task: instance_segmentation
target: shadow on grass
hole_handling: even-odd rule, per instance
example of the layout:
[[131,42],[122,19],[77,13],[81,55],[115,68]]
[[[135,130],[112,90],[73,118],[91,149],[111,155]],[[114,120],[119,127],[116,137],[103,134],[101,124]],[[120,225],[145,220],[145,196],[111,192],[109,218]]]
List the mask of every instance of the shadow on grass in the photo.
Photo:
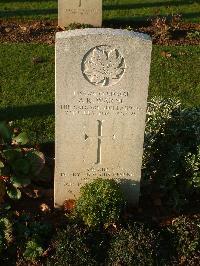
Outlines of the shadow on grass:
[[[116,17],[109,19],[107,19],[103,20],[103,25],[104,27],[108,26],[119,27],[119,28],[127,26],[137,26],[135,25],[148,26],[151,22],[152,20],[158,17],[165,17],[168,19],[169,19],[173,16],[169,15],[154,15],[152,16],[126,16]],[[197,13],[188,13],[182,14],[182,18],[185,19],[191,19],[200,18],[200,12],[195,12]]]
[[[44,116],[54,115],[55,111],[54,110],[54,106],[53,102],[48,104],[42,104],[26,106],[12,107],[0,108],[0,120],[7,121],[7,122],[17,120],[32,118],[37,117],[35,118],[40,117],[40,118]],[[40,148],[41,151],[48,155],[49,158],[54,158],[55,154],[55,142],[51,141],[47,142],[40,141],[36,143],[39,144]]]
[[0,11],[0,18],[16,17],[29,16],[47,15],[53,14],[57,14],[58,12],[58,10],[56,9],[18,9],[20,10],[6,11]]
[[0,108],[0,120],[4,120],[8,121],[24,119],[35,117],[39,117],[51,115],[54,115],[54,104],[52,103],[47,103],[49,104],[35,105],[24,106],[14,107],[10,107]]
[[189,18],[187,19],[192,18],[199,18],[199,22],[200,20],[200,12],[196,12],[194,13],[187,13],[183,14],[183,18]]
[[193,1],[185,0],[183,1],[174,1],[156,2],[152,2],[154,3],[148,2],[137,3],[129,4],[122,4],[104,5],[103,8],[105,10],[119,10],[128,9],[151,8],[168,7],[170,6],[171,7],[175,6],[188,5],[194,4],[197,1]]

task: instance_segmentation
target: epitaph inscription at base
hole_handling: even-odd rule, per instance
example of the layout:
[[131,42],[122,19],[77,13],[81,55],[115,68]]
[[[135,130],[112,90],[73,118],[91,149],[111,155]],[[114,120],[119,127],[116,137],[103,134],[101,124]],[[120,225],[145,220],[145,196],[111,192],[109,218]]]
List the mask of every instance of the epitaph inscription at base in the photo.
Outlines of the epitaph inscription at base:
[[62,27],[66,27],[73,23],[80,24],[88,24],[97,27],[101,27],[102,23],[102,0],[58,0],[58,25]]
[[56,154],[55,177],[55,206],[60,207],[66,199],[76,199],[79,195],[80,188],[86,183],[98,178],[113,178],[119,182],[130,204],[137,204],[139,196],[145,122],[149,76],[152,44],[150,38],[146,35],[123,30],[99,29],[86,29],[57,33],[56,38]]

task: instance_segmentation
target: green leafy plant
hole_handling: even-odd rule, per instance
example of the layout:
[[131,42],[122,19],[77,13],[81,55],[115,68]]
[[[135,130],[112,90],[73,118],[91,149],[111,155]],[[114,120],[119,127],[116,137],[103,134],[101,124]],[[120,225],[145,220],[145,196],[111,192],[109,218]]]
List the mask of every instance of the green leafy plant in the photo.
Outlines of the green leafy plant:
[[195,30],[197,31],[192,31],[187,33],[187,38],[190,39],[200,39],[200,31],[199,31]]
[[52,228],[51,224],[39,221],[33,221],[33,220],[29,215],[23,214],[15,221],[15,230],[16,238],[18,242],[18,246],[22,252],[24,259],[28,261],[34,262],[38,260],[41,256],[45,250],[46,247],[51,238],[52,232]]
[[48,265],[56,265],[60,266],[69,265],[96,265],[89,246],[87,236],[87,230],[83,229],[76,224],[74,224],[70,226],[68,225],[65,229],[58,232],[54,240],[53,241],[53,245],[55,252],[51,259],[49,260]]
[[[1,180],[3,180],[6,188],[7,194],[11,199],[21,199],[21,189],[29,185],[33,181],[37,179],[44,167],[45,163],[45,159],[43,153],[33,148],[25,147],[28,142],[28,138],[26,132],[20,132],[16,129],[12,129],[12,127],[4,122],[0,122],[0,174]],[[0,199],[2,198],[0,194]],[[3,191],[3,189],[0,190]]]
[[93,26],[89,24],[84,24],[76,23],[72,23],[68,26],[64,28],[67,30],[69,30],[82,29],[89,28],[93,28]]
[[143,224],[134,222],[133,224],[129,225],[127,229],[123,228],[112,237],[108,254],[108,261],[107,265],[129,265],[133,266],[144,265],[155,265],[157,254],[158,241],[158,237],[154,231]]
[[198,216],[194,216],[191,218],[183,216],[174,219],[171,226],[169,226],[167,230],[169,231],[171,240],[170,244],[171,246],[170,248],[174,250],[177,258],[178,263],[176,264],[193,265],[199,265],[200,261],[200,217]]
[[8,246],[12,243],[13,239],[13,227],[11,223],[8,218],[4,217],[3,217],[1,218],[0,219],[0,255],[1,253],[1,252],[8,248]]
[[191,195],[198,195],[200,191],[199,175],[200,171],[199,164],[200,127],[200,108],[182,109],[179,101],[170,99],[165,99],[155,98],[148,104],[147,119],[145,135],[145,139],[143,165],[143,180],[148,183],[156,185],[159,189],[163,197],[165,204],[177,210],[181,210],[190,200]]
[[5,184],[3,180],[0,180],[0,204],[4,202],[4,197],[6,193],[6,188]]
[[78,215],[82,218],[86,225],[93,227],[103,225],[105,226],[114,223],[118,221],[122,212],[125,202],[123,195],[118,183],[116,181],[112,180],[98,178],[92,182],[87,184],[81,188],[81,195],[78,200],[76,204],[76,211]]
[[158,141],[159,141],[160,137],[164,135],[165,129],[168,123],[172,118],[174,113],[179,111],[181,104],[181,102],[177,99],[163,99],[159,97],[155,97],[157,98],[152,98],[150,102],[148,102],[148,105],[146,117],[145,137],[144,146],[144,152],[143,165],[144,169],[145,167],[148,162],[153,160],[154,155],[155,151],[160,147],[156,146]]
[[44,251],[42,247],[34,240],[27,242],[25,252],[23,254],[24,258],[29,261],[34,262],[42,255]]
[[15,227],[16,234],[18,239],[23,243],[30,240],[34,239],[39,243],[43,243],[46,241],[45,240],[49,238],[52,231],[52,227],[51,224],[38,221],[32,221],[31,217],[29,215],[23,214],[25,215],[22,215],[16,220]]
[[200,144],[197,148],[197,152],[196,154],[192,154],[190,151],[185,157],[185,168],[188,175],[189,176],[191,177],[189,181],[189,185],[190,185],[196,188],[200,188]]

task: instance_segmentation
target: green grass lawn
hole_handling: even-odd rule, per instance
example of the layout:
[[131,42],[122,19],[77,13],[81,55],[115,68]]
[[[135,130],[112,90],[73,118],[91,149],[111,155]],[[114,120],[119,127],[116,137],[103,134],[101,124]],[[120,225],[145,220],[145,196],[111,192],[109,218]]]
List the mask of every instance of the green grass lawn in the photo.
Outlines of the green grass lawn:
[[[121,23],[125,22],[129,23],[133,21],[144,21],[150,18],[159,15],[163,15],[182,14],[185,21],[200,22],[200,4],[198,0],[131,0],[103,0],[103,17],[104,21],[116,21]],[[7,18],[40,19],[57,19],[57,0],[0,0],[0,18]],[[79,0],[72,0],[75,1]]]
[[[54,141],[54,46],[32,44],[0,44],[0,106],[1,110],[0,115],[0,120],[17,120],[17,124],[29,133],[33,142],[45,143]],[[196,46],[175,46],[171,47],[159,46],[154,46],[153,48],[149,94],[149,98],[156,95],[167,97],[176,97],[180,98],[183,104],[188,107],[200,105],[200,63],[199,58],[200,52],[200,48]],[[162,56],[163,51],[171,53],[171,57],[167,58]],[[40,63],[34,63],[36,57],[40,57]]]

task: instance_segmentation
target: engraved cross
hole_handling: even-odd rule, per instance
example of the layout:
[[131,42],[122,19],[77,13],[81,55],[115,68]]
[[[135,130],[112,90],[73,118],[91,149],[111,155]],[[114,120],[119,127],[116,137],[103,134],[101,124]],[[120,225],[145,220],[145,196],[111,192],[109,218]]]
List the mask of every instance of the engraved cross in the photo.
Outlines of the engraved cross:
[[82,0],[79,0],[79,6],[80,8],[82,4]]
[[103,124],[103,120],[97,120],[98,126],[98,133],[97,137],[95,136],[96,137],[92,136],[87,136],[89,135],[85,134],[85,141],[89,138],[96,138],[98,139],[97,150],[97,157],[96,164],[100,164],[101,162],[101,152],[102,148],[101,146],[103,137],[104,138],[108,138],[115,139],[115,135],[109,136],[111,137],[107,136],[103,136],[102,133]]

